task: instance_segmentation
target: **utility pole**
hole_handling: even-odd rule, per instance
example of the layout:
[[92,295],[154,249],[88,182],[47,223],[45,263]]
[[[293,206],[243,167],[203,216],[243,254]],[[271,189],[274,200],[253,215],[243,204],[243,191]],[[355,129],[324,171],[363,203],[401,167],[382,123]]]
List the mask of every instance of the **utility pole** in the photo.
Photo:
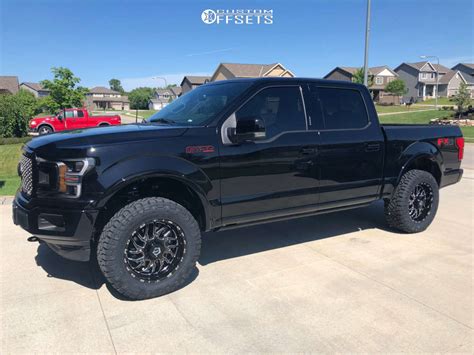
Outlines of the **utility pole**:
[[368,86],[368,57],[369,47],[370,27],[370,20],[371,4],[371,0],[367,0],[367,11],[366,20],[365,41],[365,45],[364,66],[364,84],[367,88]]

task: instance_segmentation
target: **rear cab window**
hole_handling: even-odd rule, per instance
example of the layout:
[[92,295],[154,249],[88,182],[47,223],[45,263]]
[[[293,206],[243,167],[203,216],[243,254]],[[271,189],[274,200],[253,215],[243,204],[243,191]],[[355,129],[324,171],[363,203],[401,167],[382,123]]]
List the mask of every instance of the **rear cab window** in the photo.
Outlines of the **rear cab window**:
[[365,128],[369,123],[369,119],[366,106],[363,98],[359,90],[351,88],[347,88],[320,86],[313,84],[309,84],[309,93],[312,110],[312,129],[338,130],[359,129]]

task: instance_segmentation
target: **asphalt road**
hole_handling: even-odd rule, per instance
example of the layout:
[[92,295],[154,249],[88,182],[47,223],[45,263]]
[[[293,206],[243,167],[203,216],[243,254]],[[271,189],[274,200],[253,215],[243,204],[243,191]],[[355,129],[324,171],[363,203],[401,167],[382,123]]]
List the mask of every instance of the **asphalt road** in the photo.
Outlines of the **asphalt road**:
[[386,229],[381,204],[375,204],[367,208],[218,233],[204,235],[202,257],[192,280],[181,290],[157,299],[133,302],[124,300],[105,285],[95,265],[64,260],[42,245],[26,242],[28,234],[11,224],[11,206],[0,206],[0,277],[1,292],[0,319],[1,353],[32,352],[215,352],[427,352],[473,353],[473,220],[474,170],[467,170],[461,183],[442,190],[440,207],[435,221],[427,231],[416,235],[402,235]]

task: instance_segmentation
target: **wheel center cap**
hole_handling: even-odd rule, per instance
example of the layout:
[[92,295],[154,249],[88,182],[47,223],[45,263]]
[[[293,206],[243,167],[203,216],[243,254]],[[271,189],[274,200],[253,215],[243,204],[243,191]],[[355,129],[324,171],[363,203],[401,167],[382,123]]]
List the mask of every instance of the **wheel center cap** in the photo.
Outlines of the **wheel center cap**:
[[161,249],[158,245],[157,247],[154,247],[151,252],[152,253],[154,257],[158,257],[161,253]]

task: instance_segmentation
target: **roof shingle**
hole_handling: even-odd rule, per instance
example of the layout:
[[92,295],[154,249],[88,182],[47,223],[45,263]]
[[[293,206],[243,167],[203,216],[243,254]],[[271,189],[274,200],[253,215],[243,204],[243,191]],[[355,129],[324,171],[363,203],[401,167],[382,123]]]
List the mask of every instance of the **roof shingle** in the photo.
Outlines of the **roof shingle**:
[[16,76],[0,76],[0,92],[8,92],[12,94],[14,94],[18,92],[19,88],[19,84],[18,77]]

